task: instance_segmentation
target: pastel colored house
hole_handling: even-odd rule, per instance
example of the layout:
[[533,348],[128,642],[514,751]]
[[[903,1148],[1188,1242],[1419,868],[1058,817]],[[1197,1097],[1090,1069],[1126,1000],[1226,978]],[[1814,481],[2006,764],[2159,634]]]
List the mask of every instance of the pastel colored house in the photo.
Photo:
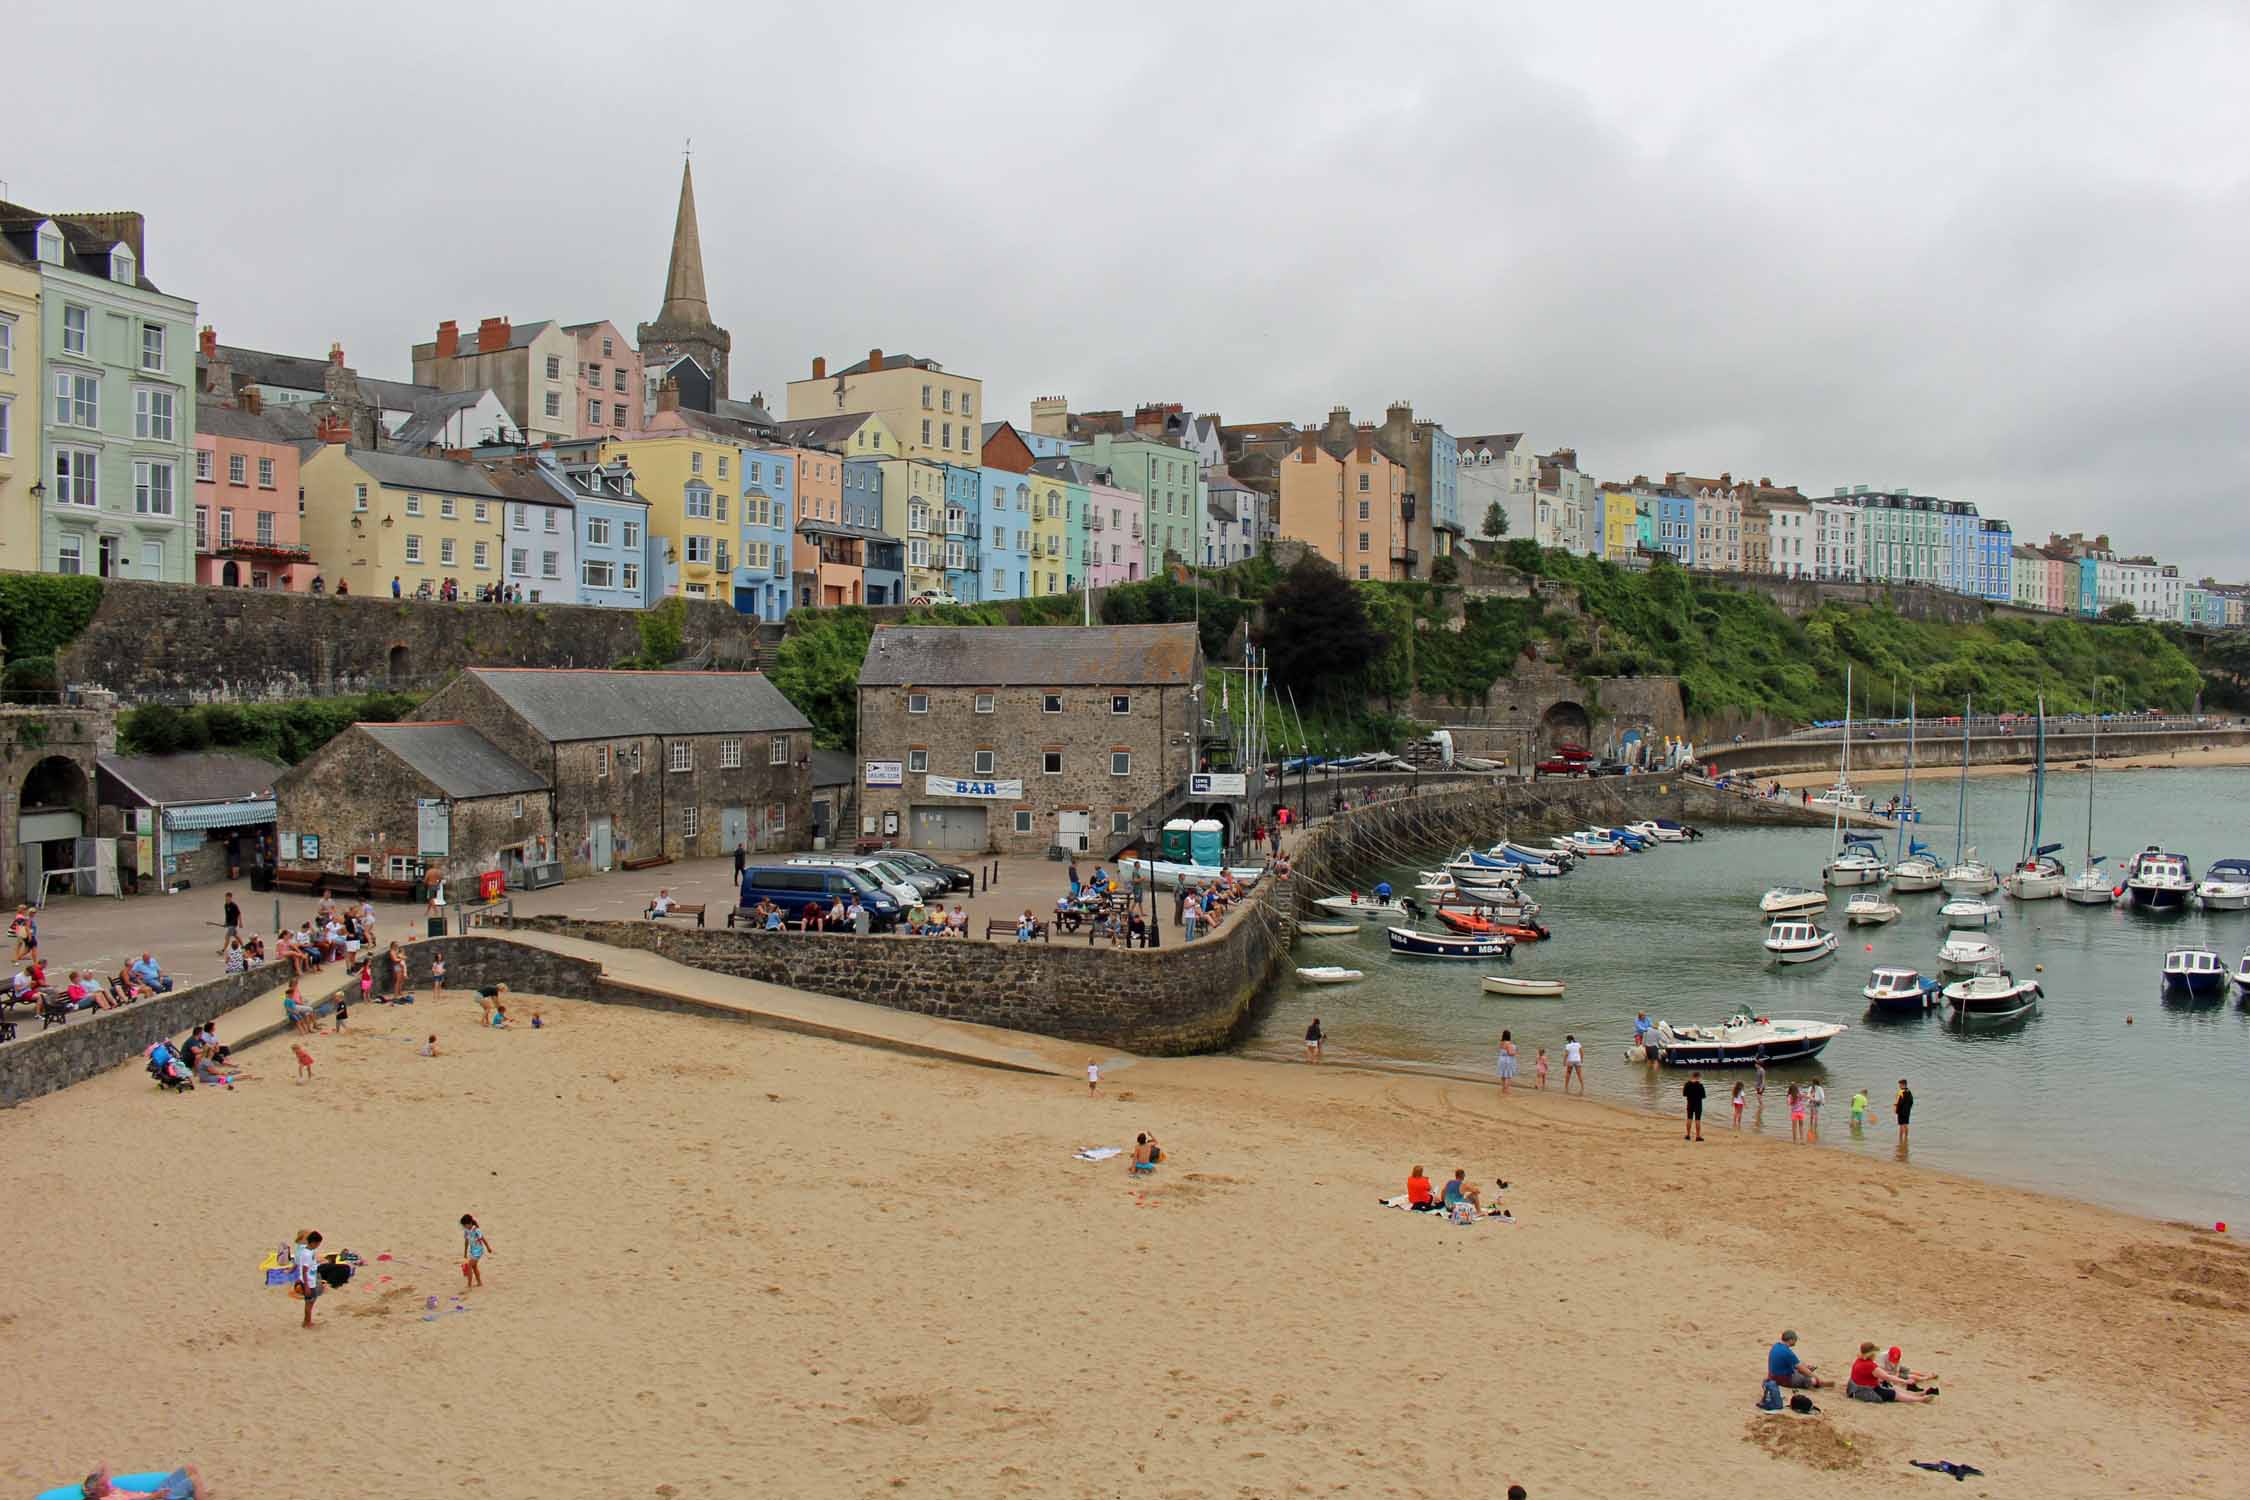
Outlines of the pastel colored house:
[[[1225,566],[1258,555],[1263,545],[1261,524],[1266,508],[1266,496],[1221,468],[1205,471],[1206,514],[1205,563],[1209,566]],[[1098,511],[1103,504],[1099,492],[1092,499]]]
[[629,468],[596,460],[558,464],[558,472],[570,488],[576,520],[579,573],[578,602],[593,607],[648,608],[664,597],[663,570],[648,523],[649,503],[638,495],[635,477]]
[[579,531],[572,488],[549,465],[530,456],[520,455],[504,460],[484,460],[480,467],[502,497],[501,584],[525,602],[576,603],[582,589],[578,550]]
[[870,524],[859,517],[864,507],[858,484],[869,471],[852,467],[848,455],[855,436],[865,429],[882,430],[878,419],[851,415],[778,425],[782,450],[794,456],[799,496],[790,551],[794,607],[839,607],[866,603],[864,569]]
[[567,326],[561,331],[575,340],[579,382],[576,403],[577,430],[580,437],[605,437],[626,433],[638,426],[643,409],[643,361],[635,345],[615,324],[606,320]]
[[299,474],[305,500],[303,535],[330,590],[365,595],[389,595],[394,578],[404,595],[436,591],[453,578],[464,595],[473,595],[476,585],[500,581],[501,495],[480,467],[468,462],[365,449],[329,441],[307,456]]
[[[40,327],[36,343],[39,397],[31,422],[11,407],[9,447],[18,450],[36,441],[44,453],[38,565],[46,571],[184,582],[194,577],[189,489],[195,443],[194,302],[164,293],[145,277],[144,216],[135,212],[48,213],[0,202],[0,238],[6,259],[37,274]],[[20,290],[14,301],[19,331],[24,314]]]
[[830,577],[824,585],[819,544],[803,527],[809,522],[838,526],[842,519],[843,460],[839,454],[822,449],[783,445],[766,450],[786,461],[795,499],[783,535],[771,539],[787,554],[788,608],[796,609],[861,603],[861,580],[856,571],[841,564],[832,565]]
[[1975,547],[1974,571],[1971,578],[1971,589],[1981,597],[1996,602],[2009,602],[2014,596],[2013,577],[2014,545],[2011,525],[2002,519],[1981,519],[1974,535]]
[[866,359],[830,374],[824,357],[813,360],[811,377],[789,382],[786,389],[786,421],[796,421],[847,413],[871,414],[881,418],[898,445],[898,454],[963,465],[975,465],[981,445],[983,404],[982,380],[945,371],[935,360],[906,355],[888,355],[872,349]]
[[1071,446],[1071,456],[1111,473],[1113,485],[1143,497],[1143,514],[1129,530],[1129,539],[1143,543],[1142,577],[1158,576],[1168,553],[1185,562],[1195,562],[1201,551],[1204,490],[1201,471],[1192,452],[1140,432],[1098,433]]
[[944,464],[943,558],[946,590],[963,603],[980,602],[985,596],[981,557],[983,492],[982,470],[975,466]]
[[797,453],[792,448],[743,448],[738,454],[741,479],[741,546],[734,577],[733,601],[737,611],[771,621],[783,620],[793,607],[792,518],[796,513],[798,488]]
[[735,564],[741,543],[741,463],[743,447],[758,443],[761,435],[747,424],[680,406],[676,387],[668,385],[658,393],[656,410],[643,429],[630,437],[604,440],[600,460],[629,467],[635,475],[637,492],[649,505],[648,523],[661,545],[672,591],[691,598],[734,600]]
[[1390,580],[1402,576],[1409,534],[1401,508],[1407,473],[1374,446],[1372,425],[1361,424],[1355,443],[1340,456],[1326,450],[1316,429],[1304,430],[1298,446],[1279,464],[1280,538],[1301,542],[1356,580]]
[[859,534],[864,603],[871,605],[894,605],[904,602],[904,574],[903,545],[886,520],[885,461],[872,458],[845,459],[844,467],[844,524]]
[[1031,556],[1031,593],[1035,595],[1057,595],[1071,592],[1079,561],[1071,547],[1074,518],[1082,534],[1083,520],[1073,517],[1069,459],[1038,459],[1028,477],[1033,526],[1033,546]]
[[1031,541],[1028,483],[1023,473],[987,465],[977,470],[983,570],[987,580],[984,597],[990,601],[1024,598],[1029,570],[1028,554]]
[[1604,488],[1598,494],[1602,543],[1600,555],[1606,560],[1622,565],[1631,562],[1640,545],[1638,498],[1630,491]]
[[249,408],[218,400],[199,404],[196,440],[194,513],[195,581],[207,585],[293,592],[306,591],[318,568],[303,539],[299,506],[301,446],[313,438],[313,425],[301,409],[264,410],[254,395]]
[[15,571],[36,571],[41,565],[40,508],[30,489],[41,482],[41,327],[38,270],[0,233],[0,567]]
[[1827,580],[1856,581],[1860,578],[1860,545],[1864,521],[1858,508],[1843,499],[1816,499],[1811,504],[1814,547],[1814,577]]

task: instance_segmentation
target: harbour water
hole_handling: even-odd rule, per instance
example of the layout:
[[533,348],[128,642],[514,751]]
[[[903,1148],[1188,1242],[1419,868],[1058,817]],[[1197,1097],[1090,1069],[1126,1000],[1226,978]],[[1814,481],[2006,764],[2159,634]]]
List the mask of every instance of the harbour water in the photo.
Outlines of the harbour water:
[[[1368,973],[1357,986],[1279,986],[1243,1049],[1254,1056],[1299,1057],[1308,1020],[1320,1016],[1332,1056],[1491,1071],[1502,1028],[1513,1030],[1526,1088],[1540,1047],[1550,1052],[1550,1091],[1560,1087],[1563,1038],[1573,1032],[1585,1045],[1591,1094],[1678,1115],[1683,1074],[1625,1062],[1636,1011],[1677,1023],[1712,1023],[1736,1011],[1849,1024],[1816,1061],[1771,1069],[1762,1121],[1746,1113],[1744,1127],[1788,1139],[1787,1083],[1820,1079],[1829,1096],[1819,1148],[1896,1155],[1889,1105],[1900,1077],[1916,1092],[1912,1162],[2188,1222],[2250,1221],[2250,1014],[2237,991],[2194,1006],[2164,999],[2159,974],[2168,947],[2208,945],[2231,972],[2250,941],[2250,911],[2165,915],[1993,896],[2007,914],[1987,935],[2019,977],[2035,974],[2047,992],[2038,1013],[2011,1030],[1960,1033],[1937,1011],[1914,1019],[1872,1019],[1860,991],[1875,964],[1911,966],[1937,976],[1940,893],[1896,895],[1904,914],[1886,927],[1845,926],[1841,890],[1821,922],[1840,938],[1838,958],[1784,968],[1765,963],[1757,897],[1774,884],[1816,885],[1832,841],[1826,830],[1717,830],[1700,842],[1582,863],[1567,877],[1530,883],[1554,938],[1521,947],[1500,972],[1567,981],[1562,999],[1511,999],[1481,992],[1485,963],[1393,958],[1378,923],[1354,937],[1300,939],[1297,963],[1347,965]],[[2101,771],[2096,839],[2112,870],[2148,843],[2186,855],[2198,876],[2214,858],[2250,856],[2250,825],[2239,815],[2250,769]],[[1968,793],[1969,838],[1996,869],[2013,864],[2023,843],[2025,776],[1972,777]],[[2086,774],[2049,770],[2045,836],[2073,872],[2083,856]],[[1956,778],[1940,770],[1915,782],[1925,819],[1912,833],[1949,863],[1955,846]],[[1712,1088],[1709,1127],[1726,1130],[1732,1074],[1721,1070]],[[1846,1100],[1864,1087],[1875,1107],[1864,1131],[1849,1130]],[[1896,778],[1859,784],[1878,800],[1899,790]],[[1413,888],[1413,867],[1383,872],[1401,892]],[[1670,1139],[1652,1127],[1651,1150]]]

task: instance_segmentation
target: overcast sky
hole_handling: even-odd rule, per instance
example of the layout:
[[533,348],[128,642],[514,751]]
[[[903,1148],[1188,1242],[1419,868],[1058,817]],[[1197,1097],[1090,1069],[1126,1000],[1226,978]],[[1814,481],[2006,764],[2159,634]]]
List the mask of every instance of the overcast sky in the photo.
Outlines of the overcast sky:
[[9,46],[29,48],[0,148],[9,197],[45,209],[137,207],[149,216],[147,273],[237,344],[318,355],[338,338],[362,373],[406,377],[409,346],[445,319],[648,320],[659,302],[683,139],[691,135],[712,306],[734,337],[733,390],[742,396],[872,348],[925,355],[985,380],[988,412],[1018,418],[1039,393],[1091,408],[1172,399],[1234,419],[1316,420],[1339,401],[1366,415],[1399,398],[1456,432],[1523,431],[1605,478],[1724,470],[1819,491],[1860,482],[1972,500],[2031,540],[2075,527],[2236,579],[2250,574],[2250,90],[2250,9],[2240,4],[2096,3],[1196,6],[388,4],[378,9],[114,0],[102,7],[19,6]]

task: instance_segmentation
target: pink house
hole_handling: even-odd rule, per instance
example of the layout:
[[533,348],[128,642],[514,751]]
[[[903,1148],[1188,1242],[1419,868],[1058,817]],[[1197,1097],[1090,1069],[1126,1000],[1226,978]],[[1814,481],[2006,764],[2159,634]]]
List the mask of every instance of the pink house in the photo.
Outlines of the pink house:
[[1085,541],[1087,552],[1085,577],[1094,589],[1140,581],[1145,557],[1144,545],[1131,534],[1131,524],[1141,518],[1146,503],[1140,495],[1097,480],[1087,486]]
[[300,539],[300,457],[297,442],[315,436],[311,420],[300,408],[266,408],[253,387],[229,402],[203,392],[197,407],[195,510],[196,581],[201,584],[305,592],[319,569]]
[[643,397],[643,361],[634,344],[614,323],[603,321],[565,326],[563,331],[577,340],[580,382],[579,409],[574,416],[579,437],[614,437],[640,429]]

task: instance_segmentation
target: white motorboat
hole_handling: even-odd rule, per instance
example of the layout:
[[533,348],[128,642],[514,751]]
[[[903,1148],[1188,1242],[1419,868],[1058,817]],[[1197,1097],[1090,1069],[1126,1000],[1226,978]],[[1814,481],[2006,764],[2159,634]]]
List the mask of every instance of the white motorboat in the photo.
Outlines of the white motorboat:
[[2041,986],[2034,980],[2018,980],[2007,970],[1996,962],[1983,965],[1971,976],[1946,985],[1943,993],[1956,1021],[1965,1026],[1998,1024],[2019,1019],[2035,1008],[2041,994]]
[[1762,897],[1759,904],[1761,914],[1770,917],[1810,917],[1819,915],[1827,910],[1828,898],[1825,891],[1806,887],[1785,885],[1769,889]]
[[1810,796],[1809,806],[1846,811],[1864,812],[1870,808],[1872,799],[1850,787],[1848,782],[1840,782]]
[[1937,981],[1921,975],[1916,969],[1897,967],[1876,967],[1861,992],[1874,1008],[1893,1013],[1917,1013],[1934,1008],[1940,1003],[1941,987]]
[[1364,978],[1363,971],[1337,966],[1296,967],[1295,974],[1301,983],[1328,985],[1356,982]]
[[1591,857],[1622,856],[1630,851],[1619,841],[1585,830],[1562,836],[1566,847],[1579,854]]
[[1295,930],[1301,935],[1329,937],[1354,935],[1365,929],[1359,924],[1311,922],[1300,922]]
[[1879,884],[1889,875],[1889,868],[1874,845],[1874,840],[1867,835],[1845,834],[1843,848],[1822,870],[1824,884],[1840,887],[1853,887]]
[[1168,889],[1177,887],[1183,879],[1198,886],[1216,881],[1224,874],[1245,885],[1255,884],[1264,874],[1264,867],[1224,867],[1156,860],[1123,858],[1118,861],[1120,868],[1129,874],[1137,873],[1150,880],[1157,888]]
[[2229,975],[2216,953],[2206,948],[2182,948],[2168,951],[2163,965],[2162,978],[2166,991],[2200,998],[2223,994],[2227,986]]
[[1628,829],[1656,842],[1667,843],[1688,842],[1689,835],[1684,827],[1676,826],[1668,827],[1654,820],[1645,820],[1626,825]]
[[2229,858],[2216,861],[2207,868],[2197,888],[2197,898],[2200,905],[2209,910],[2237,910],[2250,909],[2250,860]]
[[1519,997],[1555,997],[1564,994],[1565,982],[1557,980],[1518,979],[1505,976],[1485,975],[1482,981],[1482,989],[1488,993]]
[[2235,983],[2244,993],[2246,999],[2250,999],[2250,949],[2246,949],[2245,953],[2239,961],[2234,974]]
[[1832,956],[1837,952],[1837,940],[1833,934],[1810,922],[1796,921],[1777,921],[1771,925],[1763,944],[1769,956],[1784,964],[1808,963]]
[[1984,928],[2001,919],[2004,910],[1995,903],[1973,896],[1960,896],[1949,900],[1941,906],[1940,913],[1947,926],[1953,928]]
[[1845,906],[1845,915],[1851,925],[1883,925],[1896,920],[1901,914],[1901,907],[1877,893],[1854,896]]
[[1694,1067],[1750,1066],[1760,1062],[1770,1064],[1811,1059],[1847,1028],[1839,1023],[1755,1018],[1744,1012],[1714,1026],[1676,1026],[1661,1020],[1647,1033],[1646,1046],[1628,1049],[1627,1056],[1636,1061],[1649,1054],[1665,1066]]
[[2129,860],[2124,884],[2128,901],[2136,908],[2174,912],[2184,907],[2196,888],[2192,871],[2185,857],[2164,852],[2151,845]]
[[1970,932],[1956,931],[1949,934],[1939,951],[1941,967],[1951,974],[1971,974],[1984,965],[1998,962],[2001,956],[1999,950],[1987,940]]
[[1403,901],[1393,900],[1383,901],[1355,893],[1317,898],[1312,904],[1323,910],[1370,920],[1381,920],[1392,922],[1415,915],[1420,908]]
[[[1553,841],[1548,846],[1538,846],[1512,841],[1504,841],[1494,847],[1494,852],[1515,861],[1534,874],[1567,872],[1575,862],[1577,855]],[[1544,872],[1540,866],[1549,867]]]

